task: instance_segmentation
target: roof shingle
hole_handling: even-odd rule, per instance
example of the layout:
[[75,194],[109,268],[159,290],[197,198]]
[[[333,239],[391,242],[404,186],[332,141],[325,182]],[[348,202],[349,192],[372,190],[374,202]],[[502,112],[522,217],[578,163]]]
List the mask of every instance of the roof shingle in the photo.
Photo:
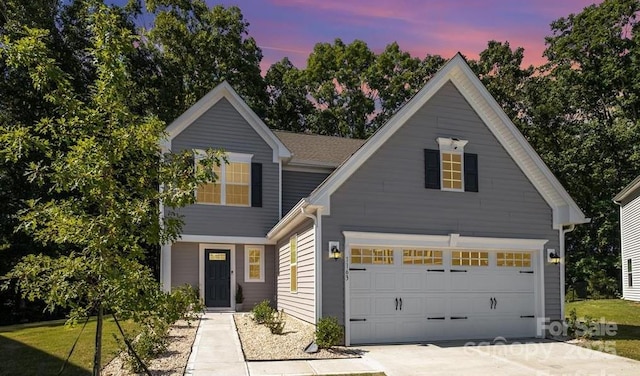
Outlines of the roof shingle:
[[312,134],[298,133],[274,130],[273,132],[292,153],[292,157],[288,164],[308,166],[329,167],[334,168],[338,166],[362,146],[366,140],[329,136]]

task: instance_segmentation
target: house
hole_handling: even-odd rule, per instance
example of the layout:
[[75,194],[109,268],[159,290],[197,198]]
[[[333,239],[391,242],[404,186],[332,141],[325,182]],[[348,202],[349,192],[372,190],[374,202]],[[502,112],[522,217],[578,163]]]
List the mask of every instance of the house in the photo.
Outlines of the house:
[[268,297],[289,314],[314,324],[322,316],[335,316],[345,327],[345,344],[507,337],[544,336],[543,323],[564,317],[564,236],[577,225],[589,221],[458,53],[417,94],[366,142],[319,136],[270,131],[226,83],[219,85],[169,126],[167,147],[176,151],[221,147],[228,151],[230,164],[219,168],[220,184],[202,187],[197,193],[198,203],[178,211],[187,219],[180,241],[161,247],[161,279],[165,289],[186,283],[199,287],[206,306],[233,310],[237,283],[243,286],[246,307]]
[[[636,301],[640,301],[640,280],[638,280],[637,275],[640,270],[640,175],[614,197],[614,202],[620,206],[621,255],[622,265],[622,283],[623,299]],[[634,270],[636,270],[635,282],[634,279]]]

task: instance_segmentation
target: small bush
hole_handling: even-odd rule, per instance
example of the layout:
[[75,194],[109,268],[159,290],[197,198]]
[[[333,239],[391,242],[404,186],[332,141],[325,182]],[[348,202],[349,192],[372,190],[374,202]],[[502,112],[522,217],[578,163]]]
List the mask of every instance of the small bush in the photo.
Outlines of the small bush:
[[[135,352],[143,363],[147,364],[159,354],[166,350],[168,343],[167,334],[169,326],[160,321],[156,321],[153,326],[149,325],[145,325],[139,335],[133,340],[129,339]],[[116,338],[120,344],[126,351],[124,361],[132,372],[142,372],[143,368],[136,359],[134,354],[121,342],[119,338]]]
[[330,317],[324,317],[319,320],[317,325],[315,334],[316,338],[316,343],[320,349],[321,348],[328,349],[340,343],[344,336],[344,330],[342,326],[338,324],[337,318],[329,316]]
[[574,338],[579,339],[589,339],[594,335],[592,330],[595,326],[595,321],[590,316],[586,316],[583,318],[578,318],[577,313],[575,307],[569,312],[569,316],[566,320],[567,329],[568,335]]
[[176,288],[175,287],[172,291],[166,298],[165,308],[163,314],[163,319],[165,323],[170,325],[181,319],[187,320],[188,325],[198,318],[198,314],[202,312],[205,308],[199,296],[198,290],[187,284]]
[[263,301],[255,305],[253,309],[252,308],[253,319],[256,323],[261,324],[265,324],[269,320],[270,320],[273,315],[275,311],[271,306],[269,300],[263,300]]
[[274,311],[265,324],[270,330],[272,334],[280,335],[283,333],[285,324],[284,310],[279,311]]

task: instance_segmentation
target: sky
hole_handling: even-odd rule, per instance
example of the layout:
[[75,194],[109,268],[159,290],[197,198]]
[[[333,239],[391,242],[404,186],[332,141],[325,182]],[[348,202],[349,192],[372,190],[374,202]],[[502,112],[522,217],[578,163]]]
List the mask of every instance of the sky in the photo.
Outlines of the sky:
[[364,40],[374,52],[380,52],[389,44],[396,41],[402,50],[421,58],[428,54],[437,54],[447,59],[452,57],[459,51],[468,58],[477,59],[480,52],[485,49],[489,40],[508,41],[512,47],[525,47],[524,65],[543,63],[544,38],[551,34],[550,24],[553,20],[580,12],[583,8],[601,0],[371,0],[227,0],[221,1],[207,0],[208,4],[238,5],[249,24],[249,33],[261,48],[264,56],[262,63],[263,73],[273,63],[286,56],[298,67],[304,67],[308,56],[317,42],[333,42],[336,37],[348,43],[356,39]]

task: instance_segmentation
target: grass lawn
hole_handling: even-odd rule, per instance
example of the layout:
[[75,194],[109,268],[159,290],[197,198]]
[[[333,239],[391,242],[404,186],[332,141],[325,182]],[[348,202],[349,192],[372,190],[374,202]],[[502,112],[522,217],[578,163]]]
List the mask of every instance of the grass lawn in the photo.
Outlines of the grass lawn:
[[[72,327],[64,327],[64,320],[0,327],[0,375],[56,375],[67,356],[72,345],[82,328],[82,323]],[[92,368],[96,322],[93,317],[86,326],[66,367],[62,375],[90,375]],[[105,317],[103,328],[102,364],[103,366],[117,354],[117,344],[112,334],[116,334],[121,338],[116,325],[112,317]],[[128,333],[135,328],[134,324],[129,322],[122,322],[123,329]]]
[[601,337],[592,339],[587,345],[591,348],[598,349],[596,341],[603,342],[604,347],[607,351],[612,350],[618,355],[638,360],[640,360],[640,303],[627,301],[618,299],[610,299],[608,300],[590,300],[567,303],[565,307],[565,313],[568,315],[571,310],[575,308],[579,318],[589,316],[596,321],[600,321],[602,317],[607,322],[612,323],[616,323],[618,327],[617,334],[612,337]]

